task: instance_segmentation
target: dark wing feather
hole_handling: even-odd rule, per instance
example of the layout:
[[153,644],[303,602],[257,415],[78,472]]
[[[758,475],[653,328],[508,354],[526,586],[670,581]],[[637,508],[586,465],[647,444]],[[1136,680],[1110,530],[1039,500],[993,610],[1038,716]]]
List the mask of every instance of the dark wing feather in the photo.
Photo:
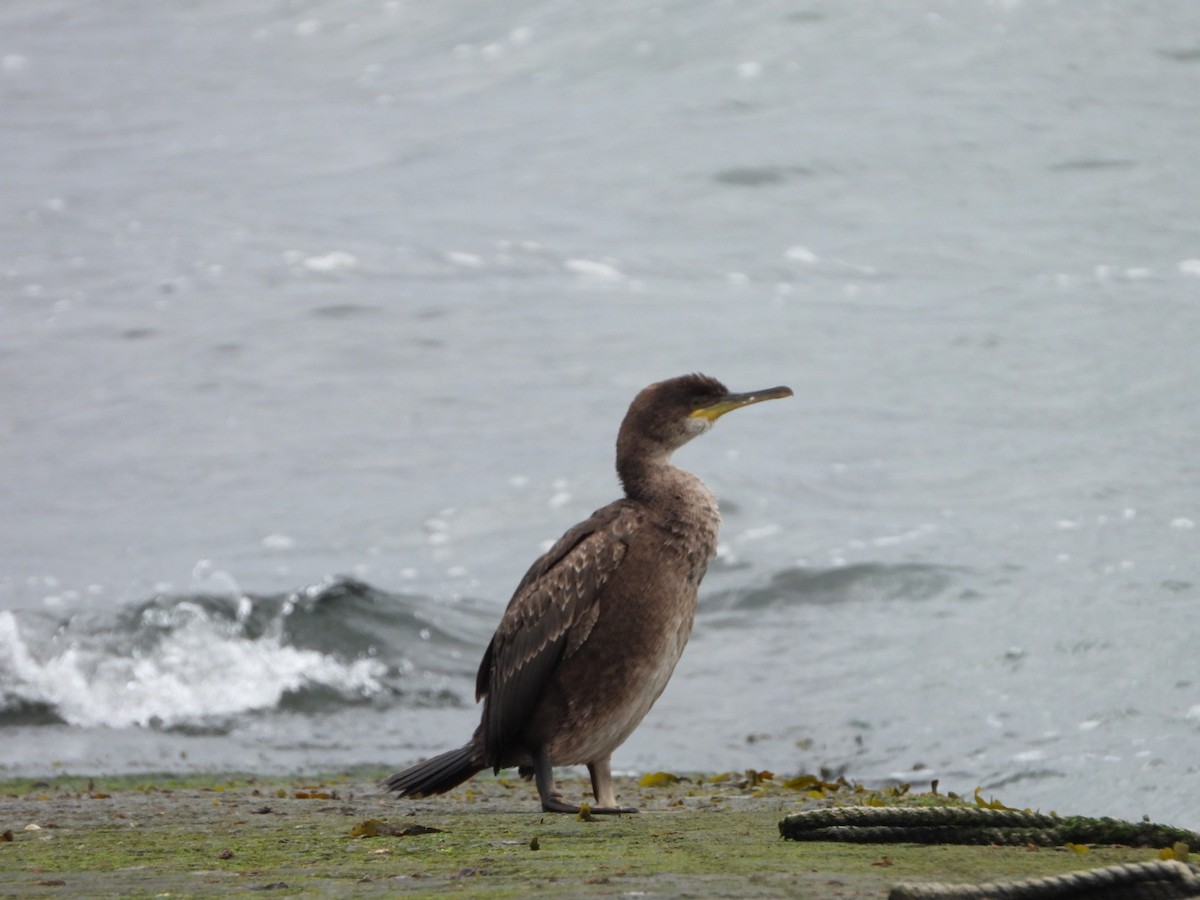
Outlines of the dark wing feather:
[[575,526],[530,567],[516,590],[484,656],[477,675],[477,699],[487,697],[483,719],[488,764],[499,765],[525,727],[561,658],[579,648],[594,624],[600,608],[595,604],[603,587],[624,558],[629,537],[638,526],[640,515],[635,505],[622,500],[596,511],[589,519]]

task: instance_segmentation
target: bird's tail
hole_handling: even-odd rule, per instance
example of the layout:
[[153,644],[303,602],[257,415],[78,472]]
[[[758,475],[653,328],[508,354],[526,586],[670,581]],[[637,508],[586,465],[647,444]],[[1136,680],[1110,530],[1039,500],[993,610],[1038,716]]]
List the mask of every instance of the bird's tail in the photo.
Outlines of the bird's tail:
[[384,784],[388,790],[397,792],[400,796],[418,798],[447,792],[484,769],[484,765],[479,761],[474,744],[469,743],[463,747],[449,751],[414,765],[386,780]]

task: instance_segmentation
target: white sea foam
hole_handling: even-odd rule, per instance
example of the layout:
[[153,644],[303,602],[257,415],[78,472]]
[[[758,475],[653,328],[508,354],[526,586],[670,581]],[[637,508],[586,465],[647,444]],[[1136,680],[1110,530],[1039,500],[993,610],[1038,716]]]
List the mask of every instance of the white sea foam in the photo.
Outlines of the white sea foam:
[[580,276],[601,281],[620,281],[625,277],[616,266],[608,262],[585,259],[569,259],[564,262],[564,267],[569,271]]
[[278,633],[251,640],[233,623],[214,620],[195,604],[181,604],[167,615],[173,626],[150,650],[117,651],[101,642],[70,644],[41,659],[29,649],[13,612],[0,611],[0,682],[6,696],[49,706],[70,725],[119,727],[197,723],[276,707],[287,693],[317,686],[329,688],[348,696],[370,696],[382,692],[386,665],[370,658],[345,662],[313,650],[284,645]]
[[309,271],[324,274],[333,273],[354,268],[358,265],[358,259],[352,254],[345,251],[336,250],[325,254],[306,257],[303,261],[303,267]]
[[818,255],[808,247],[801,245],[795,245],[784,251],[784,257],[790,261],[805,264],[816,264],[820,259]]
[[194,565],[191,575],[191,589],[194,593],[217,597],[239,598],[244,593],[233,575],[226,571],[215,568],[211,560],[202,559]]
[[753,80],[762,76],[764,68],[761,62],[752,60],[739,63],[736,69],[738,77],[744,80]]
[[782,533],[783,529],[781,525],[777,523],[772,523],[762,526],[750,528],[743,531],[738,537],[739,542],[749,542],[771,537]]
[[445,259],[452,264],[464,268],[476,269],[481,268],[485,265],[484,259],[476,254],[463,251],[447,251],[444,255]]

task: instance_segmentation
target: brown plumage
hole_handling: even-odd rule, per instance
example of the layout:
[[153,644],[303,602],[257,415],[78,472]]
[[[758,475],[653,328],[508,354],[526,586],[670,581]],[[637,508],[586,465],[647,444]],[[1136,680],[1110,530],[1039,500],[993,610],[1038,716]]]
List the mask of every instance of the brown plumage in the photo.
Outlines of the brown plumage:
[[617,469],[626,495],[575,526],[531,566],[519,584],[482,659],[476,679],[476,698],[484,702],[481,722],[469,744],[417,764],[387,780],[386,786],[402,796],[419,797],[445,792],[483,770],[518,766],[523,777],[535,777],[544,811],[578,812],[578,807],[563,800],[554,783],[552,766],[588,764],[597,812],[633,812],[617,805],[611,779],[610,756],[629,736],[664,689],[690,635],[698,586],[716,549],[719,515],[715,499],[699,478],[671,464],[671,454],[728,411],[765,400],[793,395],[787,387],[734,395],[715,379],[691,374],[648,386],[637,395],[623,421],[617,438]]

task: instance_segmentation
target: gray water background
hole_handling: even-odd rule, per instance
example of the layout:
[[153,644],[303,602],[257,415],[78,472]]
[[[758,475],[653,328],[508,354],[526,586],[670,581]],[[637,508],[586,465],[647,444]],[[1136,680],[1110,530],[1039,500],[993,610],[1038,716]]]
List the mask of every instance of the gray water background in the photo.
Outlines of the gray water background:
[[[797,397],[738,413],[677,456],[721,496],[726,522],[693,640],[664,698],[615,760],[620,769],[844,768],[850,777],[989,787],[1012,805],[1200,823],[1200,613],[1197,609],[1200,268],[1200,6],[1190,2],[612,2],[206,2],[19,0],[0,7],[0,603],[10,652],[36,617],[105,613],[161,595],[289,593],[339,573],[443,607],[481,647],[526,564],[563,529],[615,496],[611,441],[629,398],[648,381],[699,369],[739,390],[789,383]],[[226,735],[84,723],[6,727],[8,771],[204,765],[261,768],[407,760],[464,739],[473,724],[470,646],[436,682],[463,702],[310,716],[254,715]],[[54,678],[61,653],[21,663]]]

